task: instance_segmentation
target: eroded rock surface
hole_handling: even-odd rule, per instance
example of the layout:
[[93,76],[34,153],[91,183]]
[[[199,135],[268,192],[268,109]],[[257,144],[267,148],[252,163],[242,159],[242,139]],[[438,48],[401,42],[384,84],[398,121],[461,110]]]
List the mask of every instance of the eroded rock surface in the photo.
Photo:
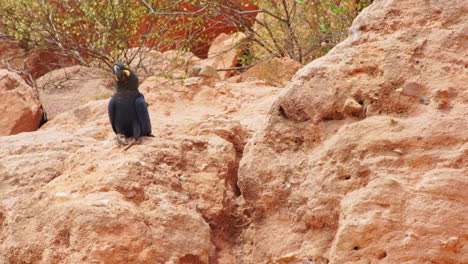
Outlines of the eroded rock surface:
[[152,76],[140,86],[146,97],[152,120],[154,138],[145,138],[142,145],[133,146],[126,151],[116,145],[107,115],[107,100],[96,100],[59,115],[44,125],[39,131],[0,138],[0,259],[0,263],[222,263],[235,263],[235,240],[238,235],[238,226],[244,224],[243,214],[239,213],[242,202],[237,185],[237,169],[245,144],[262,121],[279,90],[275,87],[257,86],[246,83],[233,84],[220,83],[215,87],[204,85],[184,86],[182,81]]
[[139,86],[148,104],[155,137],[149,138],[125,151],[116,146],[107,116],[107,100],[95,100],[58,115],[38,131],[0,138],[0,263],[279,263],[283,264],[344,263],[468,263],[467,232],[468,146],[466,49],[466,6],[463,1],[377,0],[354,21],[349,38],[332,50],[330,54],[302,68],[285,89],[262,85],[255,81],[234,83],[215,81],[205,82],[199,77],[183,80],[151,75]]
[[244,199],[254,212],[251,223],[243,234],[243,255],[244,263],[468,263],[467,230],[468,172],[467,168],[468,136],[467,78],[466,37],[466,2],[456,1],[422,1],[377,1],[358,16],[350,30],[349,38],[334,48],[330,53],[299,70],[283,95],[274,103],[265,126],[260,129],[246,147],[239,171],[239,186]]

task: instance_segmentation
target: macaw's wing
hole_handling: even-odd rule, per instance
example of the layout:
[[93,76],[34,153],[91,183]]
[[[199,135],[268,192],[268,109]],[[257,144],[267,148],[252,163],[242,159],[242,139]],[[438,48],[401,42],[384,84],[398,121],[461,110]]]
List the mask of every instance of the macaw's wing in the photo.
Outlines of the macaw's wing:
[[116,132],[115,123],[115,112],[116,114],[115,107],[115,101],[114,97],[111,97],[111,98],[108,105],[108,110],[109,118],[112,128],[115,133],[118,133]]
[[141,127],[141,136],[150,136],[152,131],[151,130],[151,124],[148,111],[147,105],[142,94],[136,99],[135,103],[136,111]]

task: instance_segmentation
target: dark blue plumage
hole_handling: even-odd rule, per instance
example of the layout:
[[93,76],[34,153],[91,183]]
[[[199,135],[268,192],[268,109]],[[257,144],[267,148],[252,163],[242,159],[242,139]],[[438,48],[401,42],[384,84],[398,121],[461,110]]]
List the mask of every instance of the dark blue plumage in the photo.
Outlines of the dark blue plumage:
[[108,108],[109,118],[114,132],[118,135],[123,135],[127,138],[132,138],[137,139],[143,136],[151,136],[151,124],[147,106],[143,95],[138,90],[138,77],[122,63],[120,62],[113,65],[113,69],[117,86],[116,92],[109,101]]
[[135,103],[136,110],[139,121],[141,126],[141,130],[142,136],[150,136],[152,131],[151,130],[151,124],[148,111],[147,104],[144,99],[144,95],[140,95],[142,96],[137,97]]

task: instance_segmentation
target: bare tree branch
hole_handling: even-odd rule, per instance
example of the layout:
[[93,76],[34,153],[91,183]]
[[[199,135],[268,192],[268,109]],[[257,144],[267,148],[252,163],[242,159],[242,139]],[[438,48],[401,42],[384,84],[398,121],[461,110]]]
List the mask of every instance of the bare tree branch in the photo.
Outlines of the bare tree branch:
[[183,15],[196,15],[202,12],[208,8],[208,5],[205,6],[196,11],[192,12],[157,12],[144,0],[140,0],[148,9],[149,10],[151,15],[156,16],[167,16],[176,15],[174,16]]
[[14,36],[12,35],[4,34],[0,34],[0,38],[3,38],[14,39]]
[[255,65],[249,65],[245,66],[238,67],[224,68],[217,68],[216,71],[226,71],[241,70],[246,70],[254,66]]
[[8,70],[14,72],[18,74],[24,75],[28,77],[29,83],[35,89],[36,93],[36,99],[39,100],[37,85],[34,79],[31,74],[25,71],[14,69],[10,64],[11,61],[18,58],[22,58],[28,55],[28,53],[30,52],[26,51],[21,55],[13,56],[5,60],[2,60],[2,64],[6,66]]

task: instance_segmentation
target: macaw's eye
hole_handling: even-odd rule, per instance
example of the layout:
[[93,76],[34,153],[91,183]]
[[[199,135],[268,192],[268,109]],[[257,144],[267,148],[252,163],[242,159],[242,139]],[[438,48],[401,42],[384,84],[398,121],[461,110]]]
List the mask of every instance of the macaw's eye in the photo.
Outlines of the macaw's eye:
[[126,75],[128,78],[131,74],[130,71],[126,70],[123,70],[123,71]]

